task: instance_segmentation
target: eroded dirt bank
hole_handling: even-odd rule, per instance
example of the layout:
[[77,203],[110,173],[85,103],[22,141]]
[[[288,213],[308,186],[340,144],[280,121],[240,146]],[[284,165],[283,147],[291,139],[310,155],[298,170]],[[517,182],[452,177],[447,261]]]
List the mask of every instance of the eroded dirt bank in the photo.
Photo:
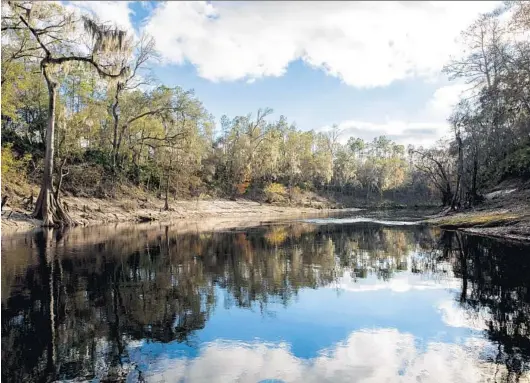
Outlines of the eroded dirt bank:
[[[304,217],[325,217],[331,214],[357,211],[361,209],[329,209],[326,205],[320,204],[311,207],[271,205],[243,199],[235,201],[223,199],[201,200],[184,200],[171,202],[169,211],[163,211],[163,201],[154,198],[134,199],[129,198],[119,199],[105,199],[70,197],[63,197],[72,217],[82,226],[90,226],[117,223],[127,225],[139,222],[152,222],[157,224],[176,223],[184,229],[188,226],[209,230],[226,227],[255,225],[262,222],[280,219]],[[459,230],[475,234],[530,241],[530,187],[526,184],[518,188],[511,187],[497,190],[487,194],[484,202],[475,208],[457,212],[441,212],[436,215],[429,216],[421,222],[450,230]],[[8,208],[2,214],[2,235],[17,232],[27,231],[40,225],[40,221],[32,219],[29,211],[18,208]]]

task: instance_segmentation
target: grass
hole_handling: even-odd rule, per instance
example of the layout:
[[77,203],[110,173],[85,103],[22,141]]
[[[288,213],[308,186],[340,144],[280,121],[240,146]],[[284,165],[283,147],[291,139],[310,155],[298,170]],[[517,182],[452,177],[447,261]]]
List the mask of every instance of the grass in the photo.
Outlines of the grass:
[[476,227],[485,227],[504,226],[516,223],[524,216],[522,214],[490,212],[485,212],[483,213],[478,213],[458,214],[434,219],[429,221],[443,227],[453,227],[457,228]]

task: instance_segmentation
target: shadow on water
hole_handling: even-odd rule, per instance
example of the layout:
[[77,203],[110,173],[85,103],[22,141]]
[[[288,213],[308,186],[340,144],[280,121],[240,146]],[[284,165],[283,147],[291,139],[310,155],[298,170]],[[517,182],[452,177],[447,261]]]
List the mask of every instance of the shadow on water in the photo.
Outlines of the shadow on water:
[[448,271],[438,266],[450,264],[450,272],[458,279],[460,288],[454,298],[462,309],[479,317],[485,312],[483,334],[496,351],[480,357],[481,362],[496,365],[493,381],[518,381],[528,372],[530,364],[530,248],[524,245],[419,227],[389,227],[371,223],[328,224],[322,225],[293,222],[221,232],[180,233],[167,226],[159,229],[100,232],[96,229],[75,230],[71,232],[43,231],[2,242],[2,382],[46,382],[78,378],[102,381],[143,381],[148,368],[130,355],[130,345],[142,340],[155,344],[179,343],[191,350],[198,350],[201,346],[197,335],[216,314],[221,299],[224,308],[257,309],[264,315],[274,315],[269,306],[289,308],[301,291],[335,285],[348,272],[356,284],[370,277],[390,282],[397,274],[408,272],[432,278]]

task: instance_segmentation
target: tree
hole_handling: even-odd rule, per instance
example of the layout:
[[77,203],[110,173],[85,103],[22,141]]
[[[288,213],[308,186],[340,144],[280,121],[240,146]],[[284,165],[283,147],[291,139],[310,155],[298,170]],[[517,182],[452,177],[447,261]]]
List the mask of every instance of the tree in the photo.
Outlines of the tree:
[[134,51],[134,57],[128,57],[130,52],[124,52],[125,56],[123,59],[131,69],[129,75],[115,82],[114,93],[112,100],[111,107],[113,122],[112,148],[111,153],[112,168],[115,174],[118,161],[119,152],[123,137],[128,126],[133,122],[142,118],[162,113],[167,110],[168,106],[149,102],[154,100],[149,100],[146,104],[150,111],[142,110],[130,113],[126,122],[120,125],[120,119],[121,115],[120,104],[122,98],[126,93],[152,83],[152,78],[146,73],[146,64],[152,59],[156,57],[154,39],[144,34],[140,38],[133,49]]
[[[40,48],[40,66],[48,88],[49,103],[48,108],[48,121],[46,133],[46,147],[43,178],[40,192],[37,199],[33,216],[42,220],[44,226],[67,225],[74,224],[68,214],[54,198],[53,183],[54,144],[58,80],[53,76],[65,65],[75,62],[82,62],[96,69],[101,77],[120,78],[127,72],[127,68],[113,62],[106,57],[101,59],[100,54],[104,52],[106,56],[113,52],[120,52],[127,49],[127,41],[125,32],[103,25],[99,25],[93,20],[86,17],[82,17],[82,22],[89,46],[89,55],[83,54],[78,50],[78,46],[72,44],[72,37],[67,29],[75,29],[81,21],[74,18],[73,14],[69,13],[53,4],[9,2],[13,24],[5,27],[12,30],[26,28]],[[70,53],[76,50],[80,53]]]
[[453,159],[448,153],[442,145],[436,148],[426,149],[420,148],[412,152],[417,155],[419,160],[415,165],[417,169],[425,173],[439,192],[442,200],[442,206],[450,206],[453,200],[454,194],[452,185],[453,181],[452,170],[454,166]]

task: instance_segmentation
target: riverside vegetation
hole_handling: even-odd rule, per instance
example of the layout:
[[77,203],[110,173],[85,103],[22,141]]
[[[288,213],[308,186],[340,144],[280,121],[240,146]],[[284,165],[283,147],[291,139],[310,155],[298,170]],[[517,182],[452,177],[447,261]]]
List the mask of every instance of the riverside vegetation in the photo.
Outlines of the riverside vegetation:
[[[306,131],[284,116],[273,120],[271,108],[263,108],[254,113],[238,116],[221,116],[219,127],[193,91],[160,84],[150,70],[157,57],[154,40],[145,34],[135,39],[126,33],[90,17],[79,15],[57,3],[2,2],[2,204],[22,212],[26,211],[43,226],[74,225],[71,200],[86,198],[113,200],[126,211],[139,209],[146,205],[167,211],[175,210],[176,199],[244,198],[279,205],[314,207],[384,206],[388,204],[443,205],[448,213],[483,207],[501,209],[495,213],[515,216],[520,232],[528,232],[528,182],[530,171],[530,5],[526,2],[507,2],[494,13],[480,16],[461,36],[467,48],[460,57],[449,58],[444,70],[450,78],[465,81],[469,86],[449,118],[453,137],[428,148],[400,145],[383,136],[369,142],[354,137],[342,144],[340,127],[336,125],[323,132]],[[80,202],[75,208],[86,210],[86,202]]]

